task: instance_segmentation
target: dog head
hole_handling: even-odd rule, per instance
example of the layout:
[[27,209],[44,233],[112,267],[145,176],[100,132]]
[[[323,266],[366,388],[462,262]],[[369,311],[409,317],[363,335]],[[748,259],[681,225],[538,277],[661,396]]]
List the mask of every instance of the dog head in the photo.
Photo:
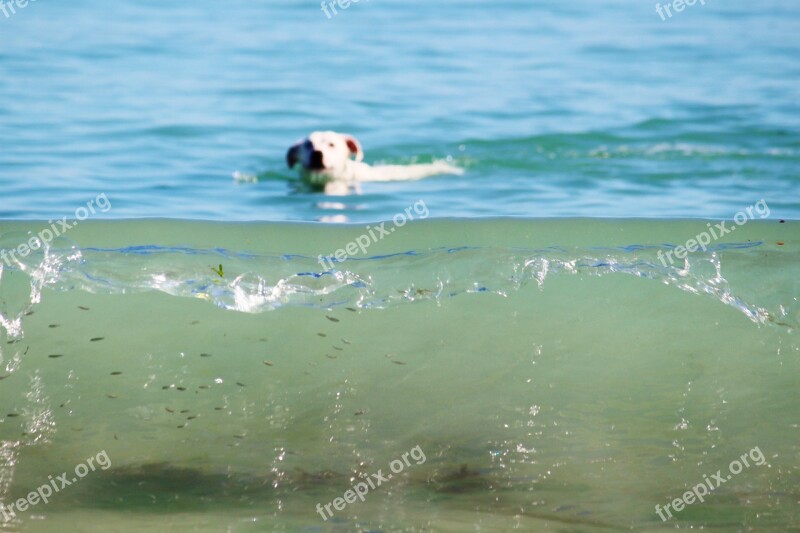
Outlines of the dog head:
[[316,131],[304,139],[300,140],[289,149],[286,155],[287,165],[292,169],[296,164],[300,164],[303,170],[312,173],[325,174],[333,178],[346,166],[351,157],[355,157],[355,161],[362,161],[364,156],[360,143],[354,136],[330,131]]

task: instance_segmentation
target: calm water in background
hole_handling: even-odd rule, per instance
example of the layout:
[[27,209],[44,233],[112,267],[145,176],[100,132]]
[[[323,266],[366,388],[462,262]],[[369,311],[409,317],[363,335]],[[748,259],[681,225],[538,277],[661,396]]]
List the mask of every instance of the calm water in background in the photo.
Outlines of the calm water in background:
[[[0,21],[0,218],[46,218],[66,215],[104,191],[114,204],[107,217],[157,216],[227,220],[312,220],[339,214],[352,221],[385,219],[423,198],[434,216],[541,216],[732,217],[735,212],[765,197],[775,216],[800,217],[800,6],[792,0],[706,2],[662,21],[651,1],[564,2],[559,0],[505,2],[364,0],[328,20],[317,2],[251,2],[69,1],[41,0]],[[342,206],[322,205],[319,195],[293,194],[283,157],[289,144],[314,129],[333,129],[357,134],[365,148],[367,161],[405,162],[450,156],[468,170],[464,177],[442,176],[414,183],[368,185],[363,196],[347,199]],[[237,184],[231,177],[237,171],[260,176],[259,183]]]
[[[662,22],[651,2],[443,2],[363,0],[328,20],[317,3],[39,0],[0,22],[0,252],[10,250],[103,192],[112,205],[42,249],[0,266],[0,503],[7,505],[104,449],[112,463],[0,527],[15,532],[307,531],[593,531],[698,528],[719,531],[786,531],[800,526],[797,419],[800,402],[800,263],[798,259],[800,204],[800,8],[793,0],[757,2],[706,0]],[[313,129],[349,131],[361,138],[369,162],[405,163],[451,157],[466,175],[366,186],[364,195],[333,199],[296,191],[283,159],[287,145]],[[364,225],[296,224],[333,217],[354,222],[385,220],[422,199],[434,219],[414,222],[345,261],[324,268],[316,261],[364,234]],[[702,217],[727,218],[763,199],[770,216],[747,224],[676,264],[661,263],[659,255],[709,229]],[[417,445],[428,457],[324,522],[316,510]],[[655,511],[756,446],[766,457],[664,524]]]

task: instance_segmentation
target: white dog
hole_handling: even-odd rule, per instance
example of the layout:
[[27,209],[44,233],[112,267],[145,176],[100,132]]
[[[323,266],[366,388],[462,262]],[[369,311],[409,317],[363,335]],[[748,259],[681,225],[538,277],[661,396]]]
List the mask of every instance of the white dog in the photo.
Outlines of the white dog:
[[288,165],[290,169],[299,164],[301,179],[314,189],[324,190],[326,194],[337,195],[349,194],[351,187],[360,193],[359,182],[384,181],[415,180],[438,174],[463,174],[463,170],[441,161],[428,164],[371,166],[363,162],[364,155],[360,143],[353,136],[330,131],[317,131],[302,139],[290,147],[286,155]]

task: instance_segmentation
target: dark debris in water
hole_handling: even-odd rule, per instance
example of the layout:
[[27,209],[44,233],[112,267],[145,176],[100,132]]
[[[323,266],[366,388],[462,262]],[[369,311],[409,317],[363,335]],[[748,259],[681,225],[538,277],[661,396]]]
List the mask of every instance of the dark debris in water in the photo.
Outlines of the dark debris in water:
[[463,464],[455,471],[448,472],[442,474],[438,473],[428,479],[428,485],[436,492],[450,494],[460,494],[491,490],[493,487],[489,479],[485,474],[477,470],[470,469],[467,464]]
[[[298,468],[277,473],[252,471],[242,472],[228,470],[214,471],[204,467],[181,466],[167,462],[155,462],[140,465],[112,466],[107,470],[98,470],[74,487],[66,497],[69,505],[92,508],[118,509],[121,503],[128,509],[156,513],[173,513],[183,511],[200,512],[210,507],[225,508],[261,505],[300,492],[318,495],[322,492],[334,494],[351,485],[354,478],[365,478],[370,472],[357,469],[343,473],[327,469],[309,470]],[[482,494],[494,503],[498,496],[498,487],[493,483],[490,469],[474,468],[466,463],[459,466],[438,466],[431,472],[426,465],[417,465],[405,481],[410,490],[420,490],[452,498],[462,496],[474,498]],[[562,523],[602,525],[574,510],[563,508],[556,511],[551,509],[540,515],[534,512],[524,512],[526,516],[533,516]],[[181,429],[188,427],[185,422],[175,426]],[[245,435],[234,435],[235,438],[244,439]]]

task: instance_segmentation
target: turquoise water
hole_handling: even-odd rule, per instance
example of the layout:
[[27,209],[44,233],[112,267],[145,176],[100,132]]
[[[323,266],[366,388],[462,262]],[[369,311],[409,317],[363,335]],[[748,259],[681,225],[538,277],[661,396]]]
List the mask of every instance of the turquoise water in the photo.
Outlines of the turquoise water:
[[[95,470],[7,526],[11,531],[363,531],[654,530],[673,526],[730,529],[780,530],[798,526],[797,432],[798,374],[800,370],[797,222],[752,221],[676,266],[664,266],[658,255],[683,237],[708,231],[702,221],[492,220],[413,221],[369,249],[370,253],[322,269],[317,258],[334,243],[348,243],[361,235],[359,226],[148,221],[88,222],[2,273],[0,298],[4,323],[0,473],[6,505],[103,452],[110,467]],[[663,525],[655,511],[749,451],[762,459],[720,486],[702,505],[694,503]],[[323,520],[317,510],[412,450],[416,459],[372,491]],[[7,239],[20,239],[37,223],[0,224]]]
[[[652,3],[360,1],[328,19],[317,2],[118,2],[38,0],[0,19],[0,503],[0,531],[305,531],[653,531],[676,528],[718,531],[780,531],[800,528],[798,481],[800,165],[800,7],[790,1],[696,3],[662,21]],[[361,140],[369,163],[407,163],[449,159],[466,173],[403,183],[366,184],[362,195],[334,198],[301,190],[283,162],[288,145],[317,128],[350,132]],[[730,476],[700,502],[674,502],[719,472]],[[28,496],[63,475],[68,483],[44,502]],[[393,475],[351,502],[343,500],[381,472]]]
[[[106,193],[114,206],[104,217],[125,218],[147,216],[225,220],[315,220],[340,214],[355,222],[386,219],[422,197],[435,217],[468,216],[731,217],[739,210],[765,197],[777,217],[800,217],[800,66],[800,7],[792,0],[706,2],[662,22],[651,2],[606,1],[599,5],[558,1],[484,3],[364,0],[328,20],[317,2],[214,2],[203,0],[183,4],[124,0],[113,5],[89,0],[62,2],[39,0],[9,18],[0,15],[0,217],[45,219],[68,215],[99,193]],[[367,161],[399,163],[449,157],[468,170],[463,177],[441,176],[415,183],[373,184],[362,195],[332,204],[313,194],[295,193],[283,157],[290,143],[318,128],[351,132],[363,142]],[[237,183],[232,176],[236,172],[259,176],[258,183]]]

